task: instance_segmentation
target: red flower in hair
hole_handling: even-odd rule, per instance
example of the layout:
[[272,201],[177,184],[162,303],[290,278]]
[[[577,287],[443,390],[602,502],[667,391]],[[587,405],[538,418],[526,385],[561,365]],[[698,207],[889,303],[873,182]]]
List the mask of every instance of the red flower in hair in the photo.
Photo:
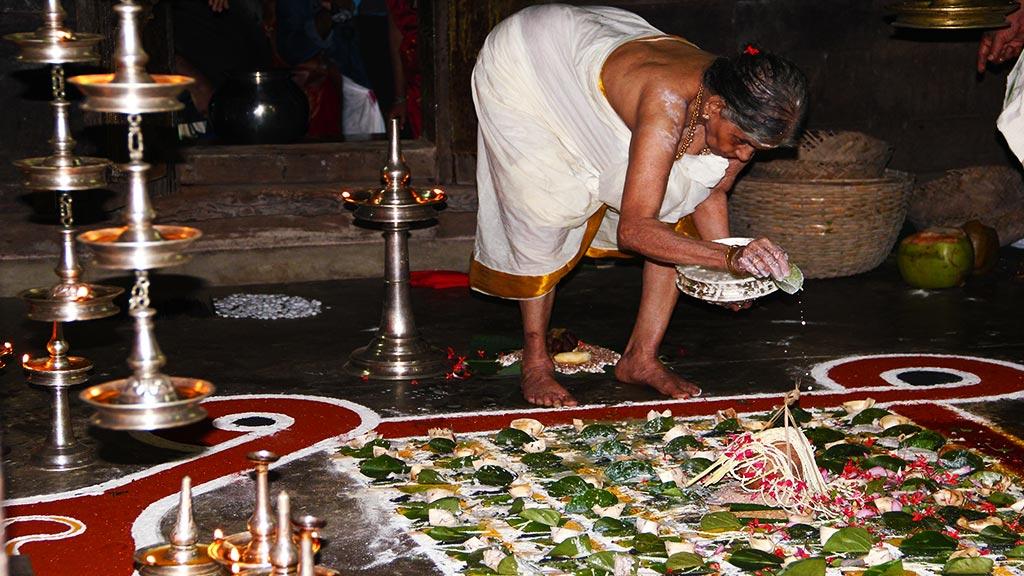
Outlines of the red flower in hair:
[[749,43],[744,49],[742,53],[753,56],[760,54],[760,50]]

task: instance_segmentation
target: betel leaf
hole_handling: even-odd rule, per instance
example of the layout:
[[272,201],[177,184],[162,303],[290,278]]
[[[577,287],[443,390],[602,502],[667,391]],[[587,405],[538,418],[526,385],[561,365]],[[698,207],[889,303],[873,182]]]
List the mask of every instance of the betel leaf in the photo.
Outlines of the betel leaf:
[[532,469],[537,470],[559,468],[562,464],[562,458],[550,450],[546,450],[542,452],[528,453],[523,455],[520,460],[524,464]]
[[799,523],[790,526],[786,529],[786,533],[789,535],[790,539],[801,541],[819,537],[820,531],[819,529],[811,525]]
[[922,488],[930,492],[934,492],[939,488],[937,483],[930,479],[921,477],[913,477],[904,480],[900,486],[900,490],[914,490]]
[[918,448],[926,450],[936,451],[943,446],[946,442],[945,438],[935,432],[928,430],[923,430],[912,435],[901,442],[901,446],[908,448]]
[[1002,526],[990,525],[981,530],[980,535],[983,540],[992,547],[1008,547],[1013,545],[1020,539],[1020,535]]
[[436,470],[427,468],[420,471],[417,475],[416,482],[420,484],[434,485],[441,484],[448,484],[447,480],[442,476]]
[[533,437],[524,431],[514,428],[505,428],[498,432],[493,439],[494,443],[505,446],[518,447],[535,440]]
[[509,507],[508,514],[513,515],[519,514],[523,510],[525,506],[525,502],[523,498],[516,498]]
[[865,570],[862,576],[904,576],[904,570],[902,560],[896,559],[873,566],[870,567]]
[[669,455],[677,458],[687,456],[686,452],[690,450],[699,450],[702,446],[700,442],[696,437],[689,435],[684,435],[671,439],[664,447],[664,452]]
[[885,512],[880,516],[885,527],[894,532],[903,533],[909,531],[914,527],[914,523],[912,515],[908,513],[900,511],[893,511],[889,512]]
[[609,460],[619,456],[628,455],[632,453],[632,449],[622,442],[613,439],[602,442],[592,447],[589,452],[591,457],[600,460]]
[[646,421],[641,428],[641,432],[646,435],[656,435],[663,434],[672,428],[675,424],[674,418],[669,417],[659,416]]
[[593,530],[600,534],[611,537],[618,537],[627,536],[635,534],[636,530],[634,525],[615,518],[607,517],[602,517],[595,521],[593,525]]
[[591,489],[581,494],[574,496],[566,506],[565,511],[572,514],[585,514],[590,513],[595,505],[603,507],[608,507],[618,503],[618,498],[612,493],[606,490],[600,489]]
[[870,451],[870,449],[860,444],[844,443],[840,443],[832,446],[825,450],[823,457],[827,459],[832,459],[845,461],[851,458],[861,457],[867,455]]
[[826,558],[814,557],[795,561],[784,568],[779,576],[824,576],[826,571]]
[[811,421],[813,418],[812,414],[798,405],[795,404],[790,406],[790,414],[798,424],[804,424]]
[[521,511],[518,515],[527,520],[537,522],[552,527],[558,526],[561,519],[561,514],[553,509],[543,508],[528,508]]
[[863,468],[868,469],[878,467],[896,472],[899,471],[907,466],[907,462],[900,458],[885,454],[878,454],[869,457],[863,461]]
[[842,553],[861,554],[867,554],[877,539],[873,536],[866,529],[859,527],[844,527],[833,533],[825,543],[823,551],[827,553],[842,554]]
[[630,484],[648,480],[657,476],[656,470],[647,462],[640,460],[625,460],[613,463],[605,469],[605,475],[608,480],[616,484]]
[[987,513],[979,510],[975,510],[954,506],[943,506],[936,511],[937,515],[943,519],[948,525],[955,525],[960,517],[964,517],[967,521],[974,521],[983,519],[988,517]]
[[615,558],[620,553],[612,551],[604,551],[589,555],[585,562],[588,567],[601,573],[613,573],[615,566]]
[[721,421],[713,428],[710,434],[713,435],[722,435],[740,432],[742,428],[737,418],[730,418]]
[[852,425],[856,425],[871,424],[884,416],[891,414],[889,411],[881,408],[873,407],[862,410],[855,414],[850,421]]
[[484,465],[474,473],[474,478],[481,484],[491,486],[498,486],[502,487],[507,486],[515,480],[516,476],[511,472],[501,467],[494,465]]
[[702,557],[694,553],[688,552],[678,552],[668,557],[665,565],[668,572],[672,574],[693,574],[704,571],[705,567],[705,563]]
[[933,557],[944,552],[951,552],[957,548],[957,540],[947,535],[937,531],[931,530],[927,530],[918,533],[902,541],[900,545],[900,550],[906,555],[920,557]]
[[781,566],[783,559],[769,552],[751,548],[741,548],[734,551],[727,560],[731,564],[743,570],[756,571],[761,569]]
[[518,563],[515,556],[511,554],[504,557],[498,564],[495,571],[500,576],[517,576],[519,573]]
[[633,548],[639,553],[665,557],[667,555],[665,543],[656,535],[648,533],[640,533],[635,536],[633,540]]
[[426,449],[437,454],[446,454],[451,453],[455,450],[456,444],[451,438],[437,437],[429,440],[425,446]]
[[579,434],[579,439],[585,442],[592,443],[601,442],[618,438],[619,432],[615,427],[605,424],[592,424],[585,427]]
[[951,559],[942,567],[942,574],[946,576],[984,576],[991,573],[994,566],[994,562],[991,558],[981,557],[961,557]]
[[1008,550],[1005,554],[1007,558],[1018,559],[1024,559],[1024,545],[1020,545]]
[[585,535],[565,539],[554,547],[548,554],[549,557],[558,558],[574,558],[588,555],[592,550],[589,538]]
[[393,474],[401,474],[409,471],[409,468],[403,461],[385,454],[364,460],[359,464],[360,472],[371,478],[378,479],[383,479],[388,477]]
[[842,440],[846,437],[842,432],[833,428],[818,427],[806,430],[804,433],[810,442],[819,447]]
[[899,424],[885,429],[881,433],[877,434],[881,437],[896,437],[912,435],[923,430],[920,427],[912,424]]
[[940,455],[940,462],[945,468],[956,469],[968,467],[973,471],[984,469],[984,462],[980,456],[968,450],[957,449],[945,452]]
[[679,470],[685,474],[696,475],[701,473],[714,463],[706,458],[692,458],[682,462],[679,466]]
[[390,442],[383,438],[377,438],[357,448],[345,446],[338,450],[343,454],[358,459],[365,459],[373,457],[373,451],[374,447],[379,447],[386,450],[390,449]]
[[557,498],[582,494],[593,488],[592,486],[580,477],[575,475],[562,478],[552,483],[547,486],[547,492],[552,496]]
[[699,525],[700,530],[704,532],[715,533],[727,532],[740,530],[742,526],[738,518],[730,512],[721,511],[705,514],[701,519]]
[[1008,493],[996,491],[989,494],[987,500],[994,505],[1001,508],[1010,506],[1016,502],[1016,499]]
[[425,533],[433,539],[445,543],[462,543],[474,536],[474,533],[480,531],[475,527],[462,528],[458,527],[447,527],[440,526],[427,529]]

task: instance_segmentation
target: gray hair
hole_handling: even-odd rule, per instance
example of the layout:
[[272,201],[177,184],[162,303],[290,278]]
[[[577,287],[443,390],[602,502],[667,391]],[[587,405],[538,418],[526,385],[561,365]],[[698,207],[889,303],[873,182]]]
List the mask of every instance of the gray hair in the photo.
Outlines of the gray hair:
[[703,74],[703,82],[710,92],[723,98],[725,105],[722,115],[760,144],[767,146],[793,146],[799,136],[807,108],[806,77],[791,61],[748,45],[736,58],[717,58]]

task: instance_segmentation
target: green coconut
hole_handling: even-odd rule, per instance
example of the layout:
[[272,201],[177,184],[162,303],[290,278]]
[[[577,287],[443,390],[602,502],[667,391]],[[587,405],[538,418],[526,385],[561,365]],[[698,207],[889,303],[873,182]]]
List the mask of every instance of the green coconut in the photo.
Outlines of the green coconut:
[[956,228],[932,228],[907,237],[901,241],[897,255],[897,260],[900,272],[905,281],[913,287],[930,289],[945,288],[961,285],[974,268],[974,254],[971,240],[963,230]]

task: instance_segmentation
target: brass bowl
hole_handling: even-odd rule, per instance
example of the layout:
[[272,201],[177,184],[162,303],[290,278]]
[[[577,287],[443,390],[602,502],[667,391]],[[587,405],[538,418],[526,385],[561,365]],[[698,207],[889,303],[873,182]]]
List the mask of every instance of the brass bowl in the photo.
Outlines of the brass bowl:
[[215,388],[210,382],[194,378],[176,377],[169,377],[179,399],[171,402],[133,404],[117,403],[124,387],[128,385],[128,379],[120,379],[89,387],[80,393],[80,399],[94,408],[96,412],[91,419],[92,424],[102,428],[114,430],[155,430],[183,426],[203,420],[206,416],[206,411],[199,406],[200,402],[214,392]]
[[18,59],[23,62],[53,64],[80,63],[96,62],[100,59],[95,47],[105,38],[100,34],[77,33],[62,29],[51,32],[41,29],[33,32],[8,34],[4,38],[18,45],[20,49]]
[[59,284],[53,287],[27,289],[18,295],[28,306],[28,318],[35,321],[66,322],[90,320],[108,317],[118,313],[119,309],[112,300],[124,292],[123,288],[83,283],[77,283],[72,285]]
[[14,161],[15,166],[20,169],[24,177],[23,184],[26,188],[37,190],[56,190],[60,191],[85,190],[101,188],[107,185],[107,171],[111,164],[108,159],[76,156],[70,159],[70,165],[59,165],[57,157],[38,157]]
[[92,254],[96,265],[105,268],[128,270],[146,270],[178,265],[187,262],[191,257],[183,253],[184,248],[201,237],[202,233],[197,229],[189,227],[162,225],[152,226],[160,236],[160,240],[134,241],[121,241],[127,227],[97,229],[83,233],[78,236],[78,241],[85,245]]
[[76,76],[69,79],[87,97],[81,106],[83,110],[114,113],[135,114],[178,111],[185,105],[176,98],[182,91],[195,82],[191,77],[177,75],[151,75],[153,82],[117,83],[114,74],[93,74]]

